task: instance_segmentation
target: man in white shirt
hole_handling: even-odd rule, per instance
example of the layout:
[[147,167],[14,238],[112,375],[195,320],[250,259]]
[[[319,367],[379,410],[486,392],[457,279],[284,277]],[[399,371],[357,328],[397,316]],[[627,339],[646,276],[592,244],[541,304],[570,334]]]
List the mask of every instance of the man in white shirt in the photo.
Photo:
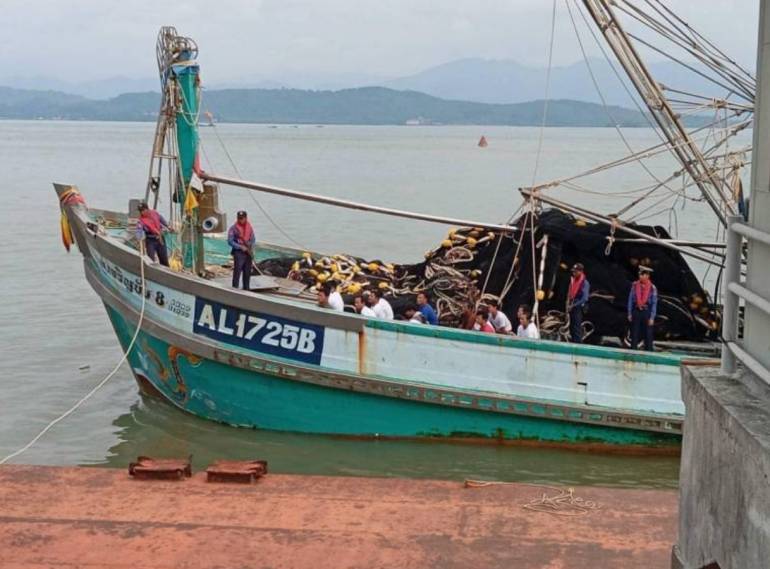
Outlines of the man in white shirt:
[[327,308],[340,312],[344,311],[344,302],[339,292],[335,290],[328,284],[324,284],[318,291],[318,304],[320,307]]
[[530,308],[522,306],[519,310],[519,325],[517,329],[517,336],[523,338],[536,339],[540,339],[539,332],[534,322],[530,322],[531,313]]
[[356,312],[362,316],[369,317],[377,317],[376,313],[368,306],[366,304],[363,296],[359,295],[354,298],[354,307]]
[[512,325],[509,319],[499,308],[499,303],[495,300],[487,300],[488,310],[488,321],[495,328],[496,333],[503,334],[512,334]]
[[394,312],[389,302],[383,298],[383,292],[379,289],[374,289],[369,296],[370,305],[375,313],[377,318],[385,320],[394,320]]

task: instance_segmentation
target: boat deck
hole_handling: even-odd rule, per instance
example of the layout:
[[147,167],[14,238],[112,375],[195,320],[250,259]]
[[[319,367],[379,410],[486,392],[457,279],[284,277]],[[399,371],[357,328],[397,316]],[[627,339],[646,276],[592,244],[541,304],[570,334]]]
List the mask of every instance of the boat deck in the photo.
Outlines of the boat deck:
[[202,473],[181,481],[141,481],[131,479],[124,470],[27,466],[4,466],[0,468],[0,566],[8,569],[62,567],[116,568],[139,567],[198,569],[219,567],[344,569],[349,568],[509,567],[526,568],[669,568],[670,552],[677,535],[677,493],[670,491],[588,488],[575,488],[576,497],[595,501],[600,508],[575,517],[524,509],[524,505],[558,493],[546,487],[521,484],[464,489],[463,483],[419,480],[268,475],[252,485],[207,483]]

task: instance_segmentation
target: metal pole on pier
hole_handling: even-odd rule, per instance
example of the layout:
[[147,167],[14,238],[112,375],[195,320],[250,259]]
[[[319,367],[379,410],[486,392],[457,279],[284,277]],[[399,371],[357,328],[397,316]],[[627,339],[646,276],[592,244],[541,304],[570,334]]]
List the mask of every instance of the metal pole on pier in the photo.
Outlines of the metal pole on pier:
[[738,338],[738,319],[739,297],[730,290],[729,284],[740,281],[740,269],[742,257],[742,237],[733,230],[733,225],[743,220],[740,216],[729,216],[727,222],[726,259],[724,273],[724,281],[728,285],[723,287],[724,294],[723,305],[722,338],[726,347],[722,350],[721,367],[721,372],[728,375],[736,372],[736,360],[735,356],[729,347],[730,343],[735,343]]
[[[770,2],[764,1],[760,3],[760,17],[757,60],[758,80],[753,133],[753,151],[749,219],[749,227],[738,225],[748,242],[746,290],[764,300],[770,299],[770,280],[768,276],[770,264],[770,173],[770,162],[766,158],[770,152]],[[751,303],[747,299],[744,332],[741,348],[762,366],[762,370],[744,361],[747,366],[756,368],[755,373],[770,382],[770,315],[765,311],[763,303]]]

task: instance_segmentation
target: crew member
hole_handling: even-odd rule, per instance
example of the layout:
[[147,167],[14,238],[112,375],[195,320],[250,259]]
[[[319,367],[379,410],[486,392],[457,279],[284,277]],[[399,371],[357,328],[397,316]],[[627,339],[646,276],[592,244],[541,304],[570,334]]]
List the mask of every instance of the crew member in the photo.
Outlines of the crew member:
[[317,295],[318,305],[321,307],[342,312],[344,311],[344,302],[340,293],[333,288],[330,284],[324,283],[319,289]]
[[590,285],[584,273],[584,267],[582,263],[575,263],[572,268],[572,275],[568,292],[568,312],[570,320],[570,334],[571,342],[576,343],[582,343],[582,323],[584,312],[587,306],[590,292]]
[[521,338],[540,339],[539,332],[535,323],[530,320],[531,316],[531,311],[528,307],[522,306],[519,312],[519,323],[516,335]]
[[377,318],[385,320],[394,320],[394,313],[392,307],[388,301],[383,298],[383,293],[381,289],[376,288],[370,293],[369,300],[370,306],[376,314]]
[[485,310],[479,310],[476,314],[476,323],[473,329],[485,333],[495,333],[494,327],[489,323],[488,318],[488,312]]
[[438,324],[438,318],[435,310],[431,305],[429,296],[427,292],[419,292],[416,299],[419,312],[421,313],[426,323],[434,326]]
[[409,323],[422,324],[426,324],[426,320],[423,314],[419,309],[418,305],[411,305],[406,308],[404,314]]
[[639,266],[639,279],[632,284],[629,294],[627,305],[628,319],[631,325],[631,349],[637,349],[640,339],[644,338],[644,350],[653,351],[654,322],[656,317],[658,296],[656,287],[651,280],[652,269],[644,266]]
[[231,253],[234,261],[232,281],[232,288],[238,288],[242,276],[242,287],[245,291],[250,289],[249,285],[253,260],[252,249],[255,243],[255,235],[252,227],[248,220],[246,211],[241,210],[237,212],[237,221],[229,228],[228,235],[228,243],[231,247]]
[[354,298],[354,308],[357,313],[363,316],[370,317],[376,317],[375,312],[367,305],[363,295],[359,295]]
[[512,325],[509,319],[499,308],[499,301],[492,299],[487,302],[489,317],[489,321],[497,333],[502,334],[512,334]]
[[136,236],[139,241],[144,240],[145,244],[146,253],[152,260],[156,260],[156,256],[161,265],[169,266],[167,250],[163,234],[164,229],[169,230],[169,226],[165,219],[157,211],[150,209],[146,203],[143,202],[138,205],[139,217],[136,226]]

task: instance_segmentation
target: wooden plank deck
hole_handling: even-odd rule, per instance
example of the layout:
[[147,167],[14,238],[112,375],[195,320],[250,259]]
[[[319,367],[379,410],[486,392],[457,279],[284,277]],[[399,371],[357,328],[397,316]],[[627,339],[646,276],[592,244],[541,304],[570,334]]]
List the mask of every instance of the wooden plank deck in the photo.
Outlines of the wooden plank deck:
[[268,475],[252,485],[206,483],[203,473],[181,481],[134,481],[121,469],[15,466],[0,466],[0,567],[18,569],[61,567],[112,568],[310,568],[317,569],[380,568],[578,568],[669,568],[671,546],[676,540],[677,493],[671,491],[629,490],[582,487],[574,489],[577,497],[597,502],[601,508],[575,518],[527,510],[523,505],[554,491],[524,484],[465,489],[461,483],[420,480]]

